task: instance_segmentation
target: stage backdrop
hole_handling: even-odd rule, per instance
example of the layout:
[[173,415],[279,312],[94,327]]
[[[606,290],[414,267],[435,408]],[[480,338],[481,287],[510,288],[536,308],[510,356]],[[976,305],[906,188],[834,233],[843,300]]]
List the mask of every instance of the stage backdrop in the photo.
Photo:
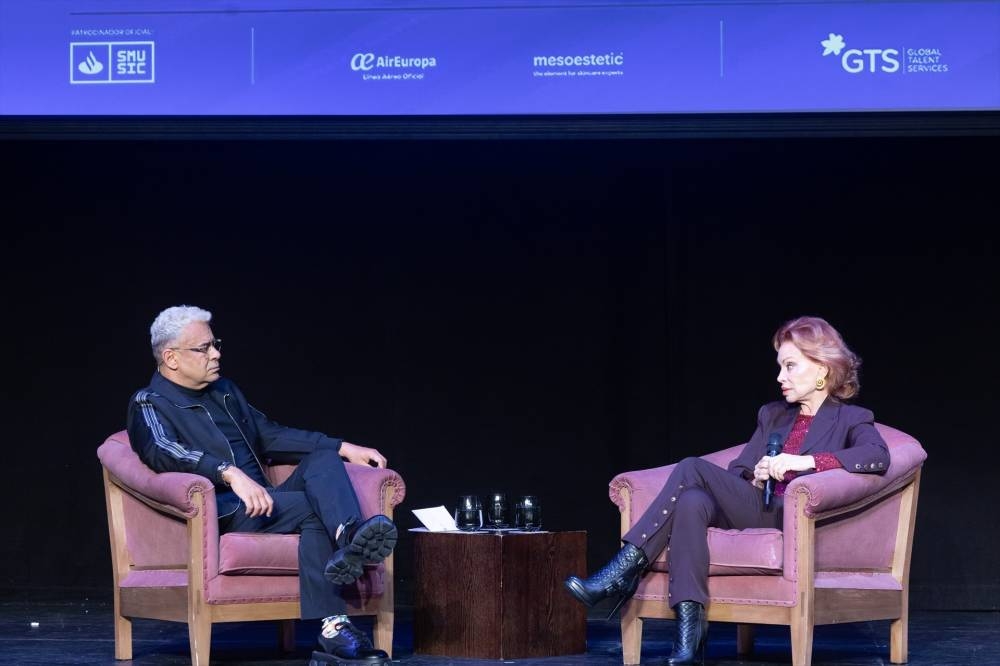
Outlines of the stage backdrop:
[[[995,177],[977,168],[1000,149],[996,138],[915,139],[461,142],[15,142],[2,146],[9,175],[2,181],[5,395],[8,520],[0,544],[0,586],[21,595],[42,588],[107,592],[111,578],[97,445],[124,425],[127,399],[154,371],[147,326],[163,306],[193,302],[215,312],[214,331],[225,340],[222,371],[241,385],[255,405],[280,422],[327,431],[382,450],[409,485],[397,519],[403,530],[418,525],[409,509],[453,503],[459,493],[539,494],[547,528],[588,530],[592,569],[617,550],[617,512],[606,496],[613,475],[729,446],[750,436],[759,404],[778,398],[771,333],[785,318],[820,314],[840,328],[865,361],[861,400],[880,420],[916,436],[928,450],[912,568],[914,608],[996,609],[997,485],[993,468],[998,367],[996,358]],[[396,561],[404,603],[412,569],[406,532]]]

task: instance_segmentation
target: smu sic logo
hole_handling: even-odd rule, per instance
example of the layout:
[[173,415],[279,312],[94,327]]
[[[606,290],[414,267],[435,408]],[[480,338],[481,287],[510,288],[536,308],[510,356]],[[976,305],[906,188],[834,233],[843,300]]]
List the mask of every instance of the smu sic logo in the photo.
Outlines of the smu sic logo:
[[843,36],[830,32],[828,38],[821,41],[824,57],[829,55],[840,56],[841,65],[844,70],[852,74],[858,74],[866,71],[872,73],[879,71],[886,73],[896,73],[900,68],[899,53],[898,49],[875,49],[871,48],[861,49],[852,48],[847,50]]
[[70,46],[70,84],[149,83],[155,83],[155,42],[72,42]]

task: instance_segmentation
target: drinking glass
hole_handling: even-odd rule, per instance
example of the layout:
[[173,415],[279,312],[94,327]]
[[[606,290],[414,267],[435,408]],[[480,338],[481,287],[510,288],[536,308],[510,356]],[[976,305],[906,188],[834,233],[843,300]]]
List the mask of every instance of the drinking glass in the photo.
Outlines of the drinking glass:
[[479,497],[475,495],[462,495],[459,498],[457,507],[454,516],[457,527],[461,530],[466,531],[474,531],[480,529],[483,524],[482,504]]
[[508,526],[508,507],[505,493],[500,492],[491,493],[488,508],[488,519],[490,527],[495,528],[502,528]]
[[515,505],[515,527],[525,531],[538,531],[541,527],[541,507],[536,496],[530,495],[526,495],[519,498]]

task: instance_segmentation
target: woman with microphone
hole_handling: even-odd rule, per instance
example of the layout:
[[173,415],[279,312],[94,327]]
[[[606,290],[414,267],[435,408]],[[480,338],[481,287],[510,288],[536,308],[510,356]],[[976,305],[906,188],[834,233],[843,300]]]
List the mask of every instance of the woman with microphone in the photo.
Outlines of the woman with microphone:
[[797,475],[841,468],[853,473],[884,473],[889,467],[888,447],[875,428],[872,411],[845,402],[858,394],[860,359],[847,347],[838,331],[818,317],[801,317],[782,324],[772,338],[779,370],[777,377],[783,400],[766,404],[759,409],[756,429],[741,453],[725,470],[698,457],[685,458],[676,466],[658,496],[622,540],[624,546],[610,562],[588,578],[569,577],[564,584],[577,599],[589,606],[609,597],[618,597],[612,614],[633,595],[648,564],[666,550],[669,575],[668,602],[677,614],[678,630],[668,664],[692,664],[703,651],[708,627],[704,606],[709,603],[708,583],[709,559],[707,531],[710,526],[725,529],[780,528],[784,488]]

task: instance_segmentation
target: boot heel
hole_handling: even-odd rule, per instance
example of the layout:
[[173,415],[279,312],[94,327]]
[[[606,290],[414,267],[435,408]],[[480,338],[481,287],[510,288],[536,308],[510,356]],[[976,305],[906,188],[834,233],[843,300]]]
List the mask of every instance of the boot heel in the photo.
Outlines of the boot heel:
[[640,573],[638,571],[633,577],[626,588],[620,593],[620,596],[615,606],[608,615],[606,619],[611,619],[621,606],[633,596],[637,590],[639,582]]
[[621,607],[630,597],[630,595],[622,594],[619,598],[616,604],[613,608],[609,613],[606,618],[608,620],[612,619],[615,614]]
[[706,657],[708,640],[708,634],[709,624],[706,618],[702,625],[702,635],[699,649],[701,656],[701,664],[704,666]]

